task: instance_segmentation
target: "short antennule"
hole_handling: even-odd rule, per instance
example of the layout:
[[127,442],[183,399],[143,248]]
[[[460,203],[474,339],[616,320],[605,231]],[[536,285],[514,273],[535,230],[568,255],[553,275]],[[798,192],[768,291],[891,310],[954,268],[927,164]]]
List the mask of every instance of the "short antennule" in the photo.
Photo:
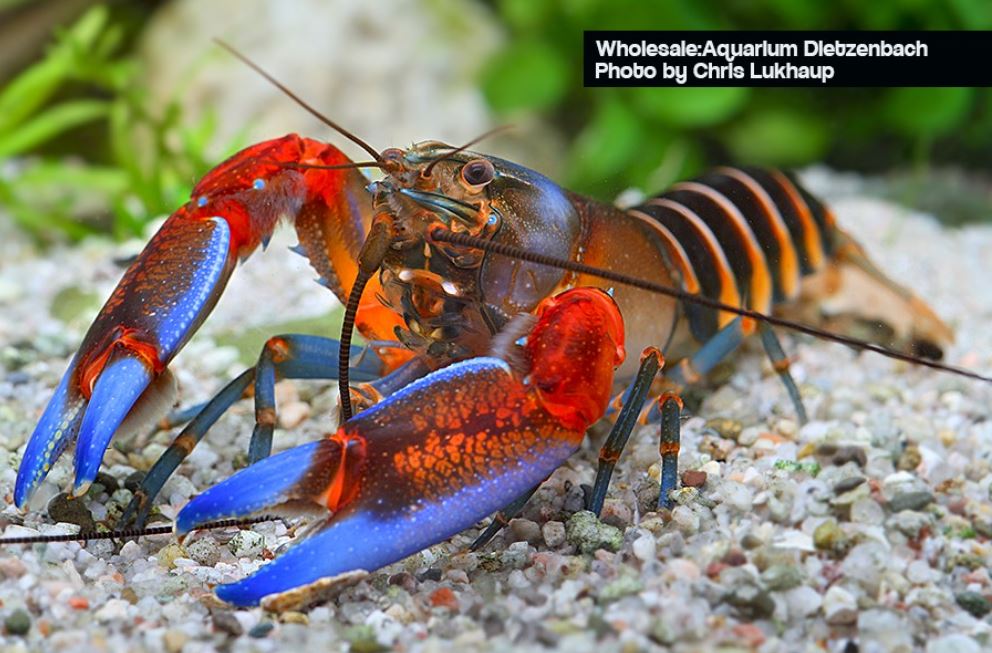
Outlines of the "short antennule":
[[438,227],[430,232],[430,240],[478,249],[491,253],[564,270],[589,275],[639,288],[717,310],[724,311],[862,350],[869,351],[894,359],[992,384],[992,378],[973,371],[895,350],[860,339],[832,332],[809,325],[742,307],[723,303],[711,298],[620,273],[577,262],[528,251],[510,244],[498,243],[462,233],[457,233]]
[[468,148],[489,137],[495,134],[512,128],[512,125],[501,125],[487,131],[477,136],[446,154],[438,157],[431,161],[422,173],[424,177],[430,177],[435,166],[439,163],[455,156]]
[[382,163],[382,158],[377,150],[354,134],[342,127],[309,104],[253,61],[229,44],[218,38],[214,38],[214,42],[251,68],[299,105],[319,120],[350,140],[359,146],[372,156],[377,162]]

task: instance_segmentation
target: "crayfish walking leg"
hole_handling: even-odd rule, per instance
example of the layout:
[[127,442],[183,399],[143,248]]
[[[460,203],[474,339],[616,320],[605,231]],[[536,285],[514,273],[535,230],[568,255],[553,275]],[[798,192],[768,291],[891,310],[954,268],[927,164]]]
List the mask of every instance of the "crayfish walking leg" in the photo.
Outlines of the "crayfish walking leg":
[[[247,370],[233,380],[201,408],[149,470],[121,518],[121,525],[144,525],[155,498],[165,483],[179,465],[185,460],[214,424],[254,383],[256,424],[250,450],[268,455],[275,415],[274,386],[277,378],[312,379],[333,379],[337,377],[338,340],[309,335],[288,334],[273,337],[268,340],[256,366]],[[359,362],[352,371],[352,377],[361,382],[380,378],[383,363],[374,355],[360,357],[361,349],[355,346],[352,353]]]

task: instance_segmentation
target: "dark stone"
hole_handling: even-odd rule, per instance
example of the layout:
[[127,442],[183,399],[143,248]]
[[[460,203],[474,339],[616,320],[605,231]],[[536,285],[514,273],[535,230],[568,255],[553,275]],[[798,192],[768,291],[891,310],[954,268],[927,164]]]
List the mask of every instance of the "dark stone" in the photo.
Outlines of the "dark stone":
[[981,593],[970,591],[965,591],[957,594],[955,598],[958,605],[968,612],[977,619],[981,619],[992,610],[992,605]]
[[274,624],[269,621],[263,621],[258,623],[249,630],[248,636],[254,638],[264,638],[273,630]]
[[834,493],[838,495],[843,494],[858,487],[866,481],[865,477],[857,476],[852,476],[838,481],[833,487]]
[[432,567],[417,575],[417,579],[422,582],[427,580],[434,581],[440,581],[442,577],[442,573],[441,569]]
[[867,462],[867,456],[863,447],[852,445],[838,447],[831,457],[831,463],[836,466],[841,466],[849,462],[855,462],[858,466],[863,468]]
[[747,584],[737,587],[725,596],[724,600],[735,608],[743,617],[751,619],[759,619],[768,618],[774,613],[775,607],[774,601],[768,592],[756,586]]
[[78,525],[82,531],[93,531],[97,527],[90,511],[81,499],[74,499],[64,492],[56,496],[49,502],[47,510],[49,516],[53,521],[74,524]]
[[900,512],[904,510],[918,511],[922,510],[936,499],[931,492],[924,490],[919,490],[902,493],[895,496],[888,504],[889,509],[894,513]]
[[4,621],[4,628],[6,632],[12,635],[22,636],[27,634],[30,629],[31,623],[31,617],[24,609],[17,609],[7,616]]
[[96,477],[95,482],[103,486],[108,495],[112,495],[120,486],[116,478],[105,472],[99,472]]
[[241,624],[231,611],[221,610],[217,610],[212,613],[212,621],[214,629],[234,637],[240,637],[244,632]]
[[124,482],[124,487],[134,493],[139,490],[146,474],[142,471],[135,471],[126,478]]

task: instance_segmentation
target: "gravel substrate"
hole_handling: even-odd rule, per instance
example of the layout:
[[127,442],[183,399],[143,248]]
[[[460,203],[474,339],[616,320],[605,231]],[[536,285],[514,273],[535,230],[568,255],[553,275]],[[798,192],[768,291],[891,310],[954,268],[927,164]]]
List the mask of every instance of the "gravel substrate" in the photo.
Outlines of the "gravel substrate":
[[[636,432],[617,469],[601,522],[583,511],[583,484],[591,483],[601,432],[548,481],[519,518],[481,553],[467,552],[477,528],[375,573],[310,611],[231,610],[212,599],[211,585],[244,576],[292,538],[283,522],[259,524],[248,531],[205,533],[180,548],[168,535],[117,546],[108,541],[11,547],[0,552],[0,612],[5,650],[209,651],[298,650],[406,651],[560,649],[564,651],[717,650],[972,653],[992,646],[990,565],[992,558],[992,388],[812,340],[786,338],[811,421],[799,429],[782,386],[756,348],[739,356],[727,381],[708,394],[697,415],[685,420],[680,465],[687,484],[670,516],[656,513],[657,429]],[[135,249],[98,242],[40,253],[1,220],[0,232],[0,490],[4,536],[69,531],[77,526],[51,523],[43,508],[69,481],[68,459],[56,468],[28,515],[11,506],[13,481],[25,440],[98,305],[121,273],[111,260]],[[989,280],[992,227],[944,231],[933,219],[860,195],[858,180],[813,170],[805,179],[832,203],[842,223],[860,238],[882,268],[919,292],[958,332],[948,361],[988,373],[992,365],[992,287]],[[204,399],[241,368],[236,349],[216,345],[217,335],[236,329],[273,333],[271,323],[330,312],[335,301],[315,283],[305,261],[284,252],[292,238],[284,231],[265,255],[257,255],[238,273],[210,321],[175,363],[186,403]],[[161,514],[171,518],[192,493],[231,473],[251,433],[252,406],[243,401],[214,428],[159,498]],[[281,382],[277,449],[313,439],[328,430],[337,394],[332,384]],[[84,505],[96,522],[112,518],[130,498],[127,476],[150,465],[170,439],[161,433],[142,449],[120,443],[105,458],[103,484],[94,487]]]

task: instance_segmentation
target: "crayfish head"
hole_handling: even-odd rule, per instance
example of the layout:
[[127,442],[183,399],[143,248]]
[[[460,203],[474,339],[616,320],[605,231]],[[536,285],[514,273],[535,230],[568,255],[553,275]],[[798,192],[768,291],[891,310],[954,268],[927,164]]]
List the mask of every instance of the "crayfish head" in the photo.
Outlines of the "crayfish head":
[[624,327],[619,308],[609,295],[597,288],[582,287],[563,292],[542,302],[536,312],[537,321],[524,346],[530,365],[530,382],[537,387],[546,409],[570,428],[582,431],[604,415],[612,392],[614,370],[625,361]]

